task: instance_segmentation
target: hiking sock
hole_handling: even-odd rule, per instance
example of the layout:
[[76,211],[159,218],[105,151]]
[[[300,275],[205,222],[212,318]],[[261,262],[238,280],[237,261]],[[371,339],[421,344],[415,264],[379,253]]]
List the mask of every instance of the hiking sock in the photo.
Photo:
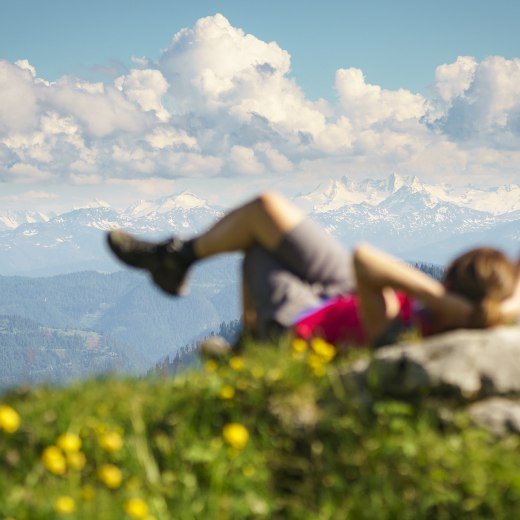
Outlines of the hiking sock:
[[196,239],[184,240],[174,237],[160,244],[158,244],[157,251],[161,256],[166,255],[165,258],[167,258],[171,255],[179,260],[176,260],[186,269],[190,267],[194,262],[198,260],[198,257],[194,249],[194,243]]
[[198,260],[198,256],[196,255],[194,247],[195,239],[189,239],[191,240],[184,241],[178,252],[181,257],[186,263],[186,265],[190,266],[192,264],[197,260]]

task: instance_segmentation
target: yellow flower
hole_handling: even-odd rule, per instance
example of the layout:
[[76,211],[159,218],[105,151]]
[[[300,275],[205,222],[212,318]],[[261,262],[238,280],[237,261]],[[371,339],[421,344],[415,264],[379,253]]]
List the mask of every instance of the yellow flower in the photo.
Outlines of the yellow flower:
[[252,376],[256,379],[261,379],[264,375],[264,371],[262,367],[258,366],[253,366],[251,370],[251,372]]
[[241,371],[243,370],[245,365],[243,359],[238,356],[234,356],[230,358],[229,362],[229,366],[235,371]]
[[98,473],[99,478],[108,488],[112,489],[116,489],[121,485],[122,479],[122,473],[120,469],[116,466],[112,464],[104,464],[99,468]]
[[322,365],[320,366],[316,366],[313,370],[313,374],[317,377],[321,377],[325,375],[326,371],[325,367]]
[[212,373],[216,372],[218,368],[218,364],[215,360],[211,359],[210,359],[206,361],[204,365],[204,370],[208,373]]
[[3,430],[8,433],[13,433],[17,431],[20,425],[21,421],[19,414],[11,407],[7,405],[0,405],[0,430]]
[[58,475],[63,475],[66,471],[66,460],[64,456],[62,451],[56,446],[48,446],[43,452],[42,457],[42,461],[46,469],[52,473]]
[[123,446],[123,438],[118,432],[114,431],[109,431],[99,436],[99,444],[101,448],[110,453],[118,452]]
[[323,376],[325,374],[325,370],[323,358],[315,354],[311,354],[308,359],[307,362],[309,366],[312,370],[314,374],[315,375],[319,377]]
[[145,501],[137,497],[133,497],[126,501],[125,506],[125,512],[133,518],[139,519],[143,519],[147,517],[149,509]]
[[245,466],[242,471],[244,476],[246,477],[250,477],[254,475],[256,471],[253,465],[248,464],[248,465]]
[[224,426],[222,434],[225,441],[231,446],[236,449],[240,450],[244,448],[247,443],[249,439],[249,433],[246,427],[239,423],[229,423]]
[[228,385],[222,387],[219,394],[222,399],[227,399],[225,400],[232,399],[235,395],[235,389],[232,387]]
[[77,452],[66,453],[66,457],[67,463],[70,468],[77,470],[81,470],[86,464],[86,457],[84,453],[79,451]]
[[324,363],[328,363],[335,357],[336,353],[336,348],[331,344],[327,342],[321,338],[314,338],[311,343],[311,346],[314,352],[322,359]]
[[308,347],[308,345],[306,341],[301,338],[296,338],[292,340],[291,346],[294,352],[301,353],[306,351]]
[[78,452],[81,448],[81,440],[78,435],[68,432],[60,435],[57,440],[56,444],[66,453],[71,453]]
[[74,512],[76,508],[76,504],[73,498],[69,496],[63,495],[65,496],[60,496],[55,500],[54,505],[54,509],[56,513],[61,514],[69,514]]

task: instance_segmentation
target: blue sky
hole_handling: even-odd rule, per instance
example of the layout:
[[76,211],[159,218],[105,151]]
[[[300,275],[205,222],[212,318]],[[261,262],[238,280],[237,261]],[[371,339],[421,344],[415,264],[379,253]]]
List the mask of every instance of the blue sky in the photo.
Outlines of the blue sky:
[[425,182],[494,185],[519,181],[520,145],[520,1],[395,1],[337,2],[155,1],[0,0],[0,205],[59,210],[97,198],[122,206],[138,198],[150,198],[187,189],[222,203],[238,200],[259,189],[312,189],[318,182],[347,175],[355,179],[386,176],[393,172],[418,176]]
[[219,1],[197,0],[193,2],[165,0],[52,0],[45,2],[38,0],[1,0],[0,47],[2,57],[14,61],[27,58],[44,78],[53,80],[64,74],[75,74],[88,79],[106,79],[100,68],[130,67],[130,56],[146,56],[155,59],[177,30],[193,25],[198,18],[222,12],[232,24],[265,41],[275,41],[291,54],[293,74],[308,96],[329,98],[334,95],[331,85],[335,70],[341,67],[360,67],[371,82],[390,89],[402,87],[414,91],[425,91],[433,79],[433,71],[437,65],[454,61],[460,55],[473,56],[479,60],[491,55],[498,55],[510,58],[518,56],[520,48],[520,2],[513,0],[438,0],[434,2],[421,0],[315,1]]

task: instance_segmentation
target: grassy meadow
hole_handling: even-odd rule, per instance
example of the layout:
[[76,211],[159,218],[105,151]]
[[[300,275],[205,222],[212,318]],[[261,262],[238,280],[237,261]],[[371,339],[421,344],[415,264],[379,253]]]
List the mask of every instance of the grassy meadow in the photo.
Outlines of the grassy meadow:
[[317,340],[310,346],[297,341],[276,346],[250,345],[245,355],[203,362],[202,367],[171,378],[115,379],[92,380],[64,388],[18,389],[0,397],[0,519],[32,520],[47,519],[124,520],[289,518],[300,519],[385,519],[520,518],[520,438],[496,439],[470,425],[464,413],[455,411],[447,422],[436,405],[380,399],[371,404],[360,398],[342,375],[360,354],[337,357],[333,347]]

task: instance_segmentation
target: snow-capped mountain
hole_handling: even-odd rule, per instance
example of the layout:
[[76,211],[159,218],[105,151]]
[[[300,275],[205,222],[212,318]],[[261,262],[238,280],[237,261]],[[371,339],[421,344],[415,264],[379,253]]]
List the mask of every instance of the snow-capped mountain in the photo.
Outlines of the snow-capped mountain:
[[76,209],[50,218],[46,221],[24,223],[13,229],[0,230],[0,274],[18,274],[35,276],[85,270],[113,271],[120,267],[108,254],[105,247],[105,232],[111,229],[124,229],[132,233],[155,239],[174,234],[185,236],[205,228],[220,215],[220,209],[211,207],[203,200],[190,193],[184,192],[180,194],[151,201],[141,201],[120,212],[103,204],[92,204],[85,208]]
[[346,205],[365,203],[375,207],[402,188],[407,188],[409,193],[417,193],[428,194],[433,200],[448,202],[458,206],[499,215],[520,210],[520,186],[516,184],[505,185],[486,189],[464,186],[457,187],[445,184],[435,185],[423,183],[415,176],[411,177],[404,177],[394,173],[384,180],[374,180],[370,179],[358,182],[345,176],[338,180],[330,180],[320,184],[311,193],[298,195],[294,200],[310,211],[318,213],[338,209]]
[[[310,193],[297,195],[293,200],[347,247],[361,241],[368,241],[390,252],[411,260],[444,263],[460,251],[477,245],[488,244],[496,246],[515,256],[520,252],[520,187],[516,185],[503,186],[487,190],[423,184],[417,177],[407,178],[394,174],[385,179],[357,181],[345,177],[323,183]],[[211,205],[193,193],[184,192],[151,201],[139,201],[124,210],[117,210],[100,201],[83,208],[37,220],[21,217],[9,227],[0,228],[0,274],[44,275],[90,269],[111,271],[121,268],[107,252],[104,244],[105,230],[121,228],[136,234],[152,238],[161,238],[173,234],[188,236],[205,228],[222,214],[223,209]]]
[[168,196],[152,201],[139,201],[133,204],[120,214],[121,220],[120,227],[131,229],[137,233],[150,233],[173,232],[183,234],[200,230],[218,217],[221,213],[220,208],[210,207],[206,201],[187,191],[184,191],[176,195]]
[[299,195],[294,199],[296,203],[311,212],[319,213],[336,210],[346,205],[364,203],[375,206],[397,191],[403,186],[407,186],[415,188],[422,187],[417,178],[418,177],[405,178],[397,174],[392,174],[387,179],[381,180],[366,180],[358,182],[345,176],[338,180],[329,180],[320,184],[311,192],[307,194]]
[[135,217],[156,214],[164,214],[173,211],[187,211],[199,208],[210,209],[206,201],[187,191],[183,191],[178,195],[163,197],[154,201],[147,201],[141,200],[136,202],[124,211],[126,215]]
[[0,230],[9,229],[15,229],[22,224],[26,223],[31,224],[39,222],[47,222],[55,215],[32,211],[8,211],[0,213]]
[[[476,245],[479,241],[477,236],[473,235],[469,241],[464,238],[467,233],[481,232],[496,227],[499,221],[490,214],[462,207],[443,201],[437,201],[425,193],[410,192],[405,186],[376,206],[362,204],[349,206],[347,211],[343,208],[331,212],[315,214],[317,221],[349,248],[361,241],[370,242],[385,250],[411,260],[443,263],[461,250]],[[441,256],[435,243],[443,240],[452,241],[451,249]],[[419,247],[422,254],[417,254]],[[520,219],[516,223],[520,227]],[[516,243],[516,250],[520,243]]]

